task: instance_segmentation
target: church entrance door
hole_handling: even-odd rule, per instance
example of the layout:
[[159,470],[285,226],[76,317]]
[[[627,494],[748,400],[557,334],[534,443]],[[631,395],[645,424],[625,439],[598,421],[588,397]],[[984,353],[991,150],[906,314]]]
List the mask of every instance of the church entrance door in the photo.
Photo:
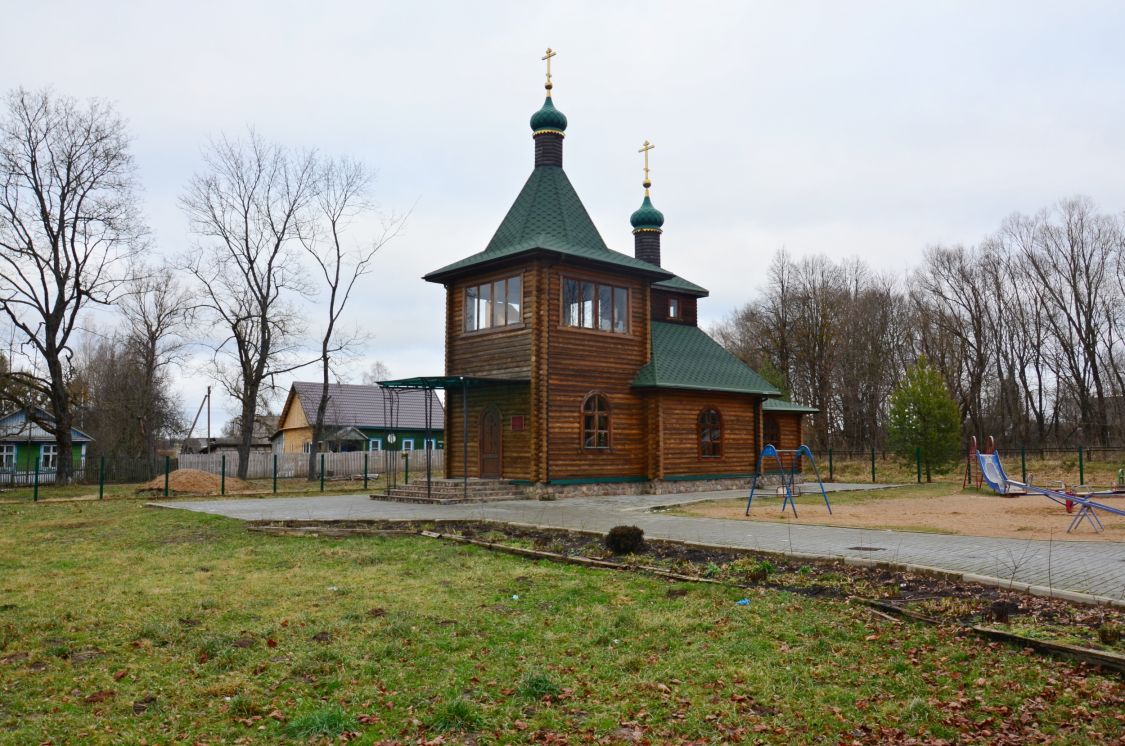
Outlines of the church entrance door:
[[489,407],[482,413],[480,423],[480,478],[499,478],[501,474],[501,420],[499,411],[494,407]]

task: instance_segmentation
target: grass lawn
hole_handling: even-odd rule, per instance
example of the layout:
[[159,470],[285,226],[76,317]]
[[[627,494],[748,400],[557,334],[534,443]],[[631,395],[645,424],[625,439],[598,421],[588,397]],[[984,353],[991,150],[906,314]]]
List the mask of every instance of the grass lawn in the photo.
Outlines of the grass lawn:
[[[227,492],[228,497],[253,497],[257,496],[321,494],[320,482],[299,478],[278,479],[276,494],[271,479],[257,479],[245,480],[253,487],[251,492]],[[75,500],[94,500],[98,498],[99,490],[96,484],[40,485],[37,496],[40,501]],[[382,491],[385,485],[384,477],[369,478],[366,491],[362,480],[327,480],[322,494],[351,494]],[[138,494],[139,483],[105,484],[103,496],[105,500],[135,499],[154,500],[162,497],[151,493]],[[0,503],[11,502],[33,502],[34,488],[29,485],[0,490]],[[218,496],[218,492],[205,495],[178,494],[174,497]]]
[[1004,733],[1020,744],[1050,738],[1072,743],[1112,742],[1125,736],[1125,686],[1121,681],[938,628],[889,622],[857,604],[810,600],[776,590],[753,591],[743,607],[737,590],[536,562],[417,537],[329,539],[278,537],[249,533],[236,521],[186,512],[146,509],[132,501],[0,505],[0,743],[264,743],[350,740],[354,743],[616,743],[651,742],[887,743],[923,736],[962,742],[996,742]]

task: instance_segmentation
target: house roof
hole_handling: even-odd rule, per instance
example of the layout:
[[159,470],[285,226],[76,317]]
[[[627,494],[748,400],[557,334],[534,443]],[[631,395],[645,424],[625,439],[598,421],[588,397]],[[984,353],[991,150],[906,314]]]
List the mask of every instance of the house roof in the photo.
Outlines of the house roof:
[[563,169],[557,166],[538,166],[533,171],[491,240],[484,250],[427,274],[424,279],[434,282],[441,282],[465,270],[538,250],[552,252],[666,279],[674,277],[672,273],[631,256],[609,249],[600,235]]
[[700,329],[692,325],[653,322],[651,326],[652,346],[652,359],[642,367],[632,382],[632,386],[733,392],[773,396],[780,395],[779,391]]
[[820,411],[818,408],[791,402],[779,399],[767,399],[763,404],[763,410],[771,412],[787,412],[805,414],[816,413]]
[[[325,416],[325,424],[332,427],[425,429],[425,404],[427,395],[432,398],[431,429],[440,431],[444,426],[444,411],[441,401],[432,391],[408,390],[391,391],[376,385],[329,384],[329,398]],[[294,382],[282,413],[283,422],[295,399],[299,402],[306,419],[310,424],[315,422],[322,386],[320,382]],[[392,414],[389,400],[397,402],[397,411]]]
[[672,278],[653,283],[652,287],[655,289],[666,290],[704,297],[709,295],[709,290],[678,276],[673,276]]
[[[39,424],[28,419],[26,410],[22,408],[0,416],[0,441],[7,441],[56,442],[56,437]],[[93,437],[77,428],[71,428],[72,443],[85,443],[94,441]],[[50,414],[41,408],[36,408],[40,419],[50,421],[54,419]]]

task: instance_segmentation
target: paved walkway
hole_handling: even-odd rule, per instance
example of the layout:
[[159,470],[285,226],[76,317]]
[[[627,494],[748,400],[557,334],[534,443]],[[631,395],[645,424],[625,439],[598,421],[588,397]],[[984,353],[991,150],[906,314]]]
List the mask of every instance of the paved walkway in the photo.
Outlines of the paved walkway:
[[1020,588],[1028,586],[1092,595],[1125,604],[1125,542],[1025,540],[802,525],[679,516],[652,510],[664,506],[704,500],[730,498],[731,491],[667,495],[570,498],[554,501],[510,501],[481,504],[434,506],[373,500],[365,495],[258,499],[157,502],[159,506],[216,514],[244,520],[437,519],[480,519],[603,532],[623,522],[640,526],[648,537],[825,557],[885,561],[903,565],[928,567],[995,579]]

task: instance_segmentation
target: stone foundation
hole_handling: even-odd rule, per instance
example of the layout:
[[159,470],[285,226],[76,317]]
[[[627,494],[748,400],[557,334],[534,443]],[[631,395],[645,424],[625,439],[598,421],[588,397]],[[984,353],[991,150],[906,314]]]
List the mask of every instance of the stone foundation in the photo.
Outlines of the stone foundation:
[[[733,490],[749,490],[752,480],[748,478],[732,478],[724,479],[675,480],[671,481],[657,480],[641,482],[576,484],[566,485],[539,484],[523,488],[526,495],[531,499],[548,500],[573,497],[619,495],[640,495],[671,494]],[[772,490],[781,485],[780,475],[766,475],[759,480],[757,488]],[[797,475],[797,482],[801,483],[801,476]]]

